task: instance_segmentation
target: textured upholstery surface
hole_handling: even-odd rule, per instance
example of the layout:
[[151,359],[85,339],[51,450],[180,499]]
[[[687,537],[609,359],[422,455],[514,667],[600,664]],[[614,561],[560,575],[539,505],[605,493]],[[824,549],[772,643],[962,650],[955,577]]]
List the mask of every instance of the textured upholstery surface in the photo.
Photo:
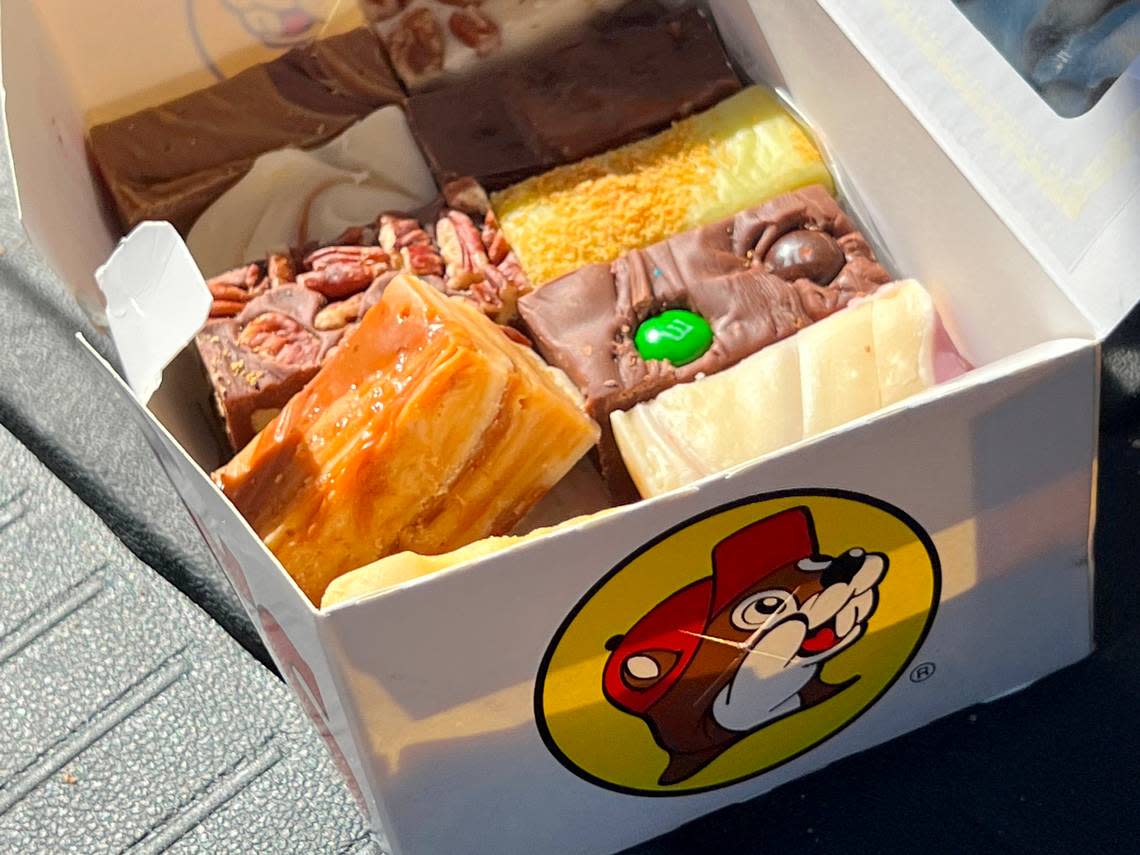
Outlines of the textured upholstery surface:
[[158,852],[360,853],[383,851],[381,841],[370,834],[315,733],[280,681],[243,651],[224,630],[122,546],[91,511],[8,433],[0,430],[0,852]]

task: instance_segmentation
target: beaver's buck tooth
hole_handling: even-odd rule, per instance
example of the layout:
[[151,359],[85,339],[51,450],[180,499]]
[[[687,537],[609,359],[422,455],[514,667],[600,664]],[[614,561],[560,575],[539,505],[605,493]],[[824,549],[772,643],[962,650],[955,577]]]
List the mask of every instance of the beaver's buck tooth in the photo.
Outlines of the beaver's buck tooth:
[[861,623],[867,620],[874,610],[876,601],[874,590],[867,590],[855,598],[852,603],[856,610],[856,618],[857,622]]
[[857,608],[854,601],[851,601],[838,612],[835,618],[835,627],[837,636],[842,639],[846,637],[854,627],[857,621]]
[[862,566],[856,573],[851,582],[851,586],[856,594],[862,594],[877,585],[884,575],[886,565],[882,556],[873,553],[866,556]]

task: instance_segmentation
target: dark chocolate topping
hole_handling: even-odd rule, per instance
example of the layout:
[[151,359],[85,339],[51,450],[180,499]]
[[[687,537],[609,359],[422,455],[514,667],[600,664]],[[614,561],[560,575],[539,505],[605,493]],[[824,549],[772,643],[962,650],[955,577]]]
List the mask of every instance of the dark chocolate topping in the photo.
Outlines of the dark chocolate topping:
[[[854,297],[870,293],[890,279],[864,240],[825,189],[817,185],[782,196],[719,223],[686,232],[642,250],[631,251],[611,264],[593,264],[548,284],[519,301],[520,314],[542,356],[565,372],[585,395],[587,410],[603,427],[601,451],[604,474],[616,484],[626,477],[609,430],[609,413],[651,399],[669,387],[720,371],[774,342],[843,308]],[[688,309],[707,320],[713,331],[713,344],[700,358],[678,367],[666,361],[642,359],[634,343],[635,330],[645,319],[672,308]],[[844,256],[841,268],[825,286],[803,277],[789,280],[768,271],[757,259],[765,258],[781,238],[806,228],[835,243]]]
[[364,27],[291,51],[267,63],[246,70],[225,81],[164,104],[91,128],[90,149],[116,206],[124,230],[146,219],[168,220],[185,232],[207,206],[247,172],[256,156],[288,146],[313,147],[331,139],[354,122],[385,105],[402,103],[405,98],[389,67],[377,37]]
[[741,88],[717,36],[702,12],[694,10],[669,14],[655,0],[637,0],[611,16],[600,18],[567,40],[436,91],[413,95],[408,101],[409,119],[441,184],[461,175],[473,175],[490,189],[498,189],[560,164],[571,162],[658,131],[674,121],[711,106]]
[[767,269],[786,280],[791,281],[801,278],[809,279],[820,285],[828,285],[847,262],[836,238],[822,232],[801,229],[786,234],[774,243],[763,260]]

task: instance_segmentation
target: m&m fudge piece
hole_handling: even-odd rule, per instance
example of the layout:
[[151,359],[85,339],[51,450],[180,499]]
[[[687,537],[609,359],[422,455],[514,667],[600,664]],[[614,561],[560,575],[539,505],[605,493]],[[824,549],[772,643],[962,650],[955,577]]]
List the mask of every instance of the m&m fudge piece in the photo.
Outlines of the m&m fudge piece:
[[968,369],[941,326],[931,296],[919,283],[909,280],[884,286],[868,297],[852,302],[846,309],[752,355],[725,370],[664,391],[654,399],[610,415],[612,430],[624,461],[642,497],[655,496],[809,438],[904,399]]
[[447,552],[487,536],[506,534],[595,442],[599,432],[564,379],[472,306],[443,294],[419,278],[400,274],[387,285],[379,302],[366,313],[357,331],[340,343],[316,376],[244,450],[213,477],[314,604],[336,576],[403,549],[430,555]]
[[673,386],[715,373],[837,311],[891,279],[868,244],[824,187],[815,185],[782,196],[714,224],[691,230],[649,247],[627,253],[610,264],[591,264],[520,299],[519,314],[545,360],[565,371],[585,396],[587,410],[601,425],[600,465],[616,496],[627,497],[633,492],[609,429],[609,414],[651,399]]
[[771,93],[754,85],[652,137],[537,176],[492,195],[492,206],[531,280],[539,286],[591,263],[610,263],[624,252],[654,244],[684,230],[715,222],[788,191],[816,183],[831,190],[833,182],[822,157],[807,134]]

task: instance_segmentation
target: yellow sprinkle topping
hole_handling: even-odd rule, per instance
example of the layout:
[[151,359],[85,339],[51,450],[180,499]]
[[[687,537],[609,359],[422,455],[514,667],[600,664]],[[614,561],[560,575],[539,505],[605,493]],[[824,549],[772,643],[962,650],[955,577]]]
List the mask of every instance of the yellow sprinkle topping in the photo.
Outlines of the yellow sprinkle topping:
[[492,196],[493,206],[507,238],[533,282],[544,283],[590,263],[611,261],[626,251],[651,244],[690,228],[710,222],[794,188],[817,182],[832,185],[820,155],[806,135],[768,92],[751,86],[704,113],[678,123],[655,136],[527,180]]

